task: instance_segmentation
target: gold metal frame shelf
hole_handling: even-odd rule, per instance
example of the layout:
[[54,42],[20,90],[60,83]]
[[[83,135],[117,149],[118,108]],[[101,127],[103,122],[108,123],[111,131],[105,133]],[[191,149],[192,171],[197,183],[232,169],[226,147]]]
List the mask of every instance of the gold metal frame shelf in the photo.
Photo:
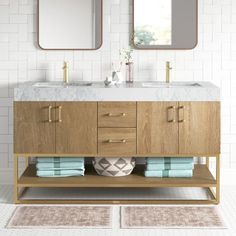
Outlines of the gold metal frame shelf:
[[[148,178],[144,176],[142,167],[137,166],[131,175],[117,178],[111,178],[97,175],[95,171],[90,167],[86,168],[86,172],[85,176],[81,177],[51,178],[41,178],[36,176],[36,170],[35,165],[29,164],[29,158],[36,156],[47,156],[45,155],[30,155],[14,154],[14,167],[15,172],[14,183],[14,199],[15,203],[28,204],[43,204],[69,203],[73,204],[77,203],[82,204],[218,204],[220,201],[220,155],[214,155],[216,162],[216,169],[215,178],[212,174],[209,168],[209,160],[211,157],[205,157],[205,164],[196,164],[194,170],[192,178]],[[106,187],[117,188],[121,187],[134,188],[140,187],[144,188],[177,187],[198,187],[205,188],[210,192],[211,199],[202,200],[202,199],[197,200],[189,199],[179,200],[174,199],[164,200],[89,200],[33,200],[25,200],[21,199],[23,192],[28,188],[44,188],[42,187],[59,188],[67,188],[71,187],[76,188],[81,188]],[[26,158],[27,162],[26,169],[20,177],[18,169],[19,169],[18,162],[21,157]]]

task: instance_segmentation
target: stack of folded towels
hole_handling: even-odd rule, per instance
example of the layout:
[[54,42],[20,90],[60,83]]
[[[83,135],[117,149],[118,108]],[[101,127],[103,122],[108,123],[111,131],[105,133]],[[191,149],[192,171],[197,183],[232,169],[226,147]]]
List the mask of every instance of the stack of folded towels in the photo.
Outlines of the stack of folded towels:
[[193,175],[194,164],[194,160],[193,157],[173,157],[153,158],[149,157],[147,158],[146,159],[146,166],[145,173],[144,173],[146,177],[192,177]]
[[84,170],[85,172],[84,163],[84,158],[82,157],[75,158],[63,157],[44,157],[42,158],[37,158],[36,161],[37,176],[40,177],[59,177],[80,176],[84,176]]

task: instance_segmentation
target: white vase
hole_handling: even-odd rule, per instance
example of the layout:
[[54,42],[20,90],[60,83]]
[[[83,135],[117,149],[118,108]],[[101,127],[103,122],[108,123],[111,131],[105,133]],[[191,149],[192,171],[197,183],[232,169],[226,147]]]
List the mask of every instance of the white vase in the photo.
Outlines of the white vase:
[[130,175],[133,170],[135,166],[135,158],[131,157],[95,157],[92,162],[95,169],[98,174],[104,176],[117,177]]

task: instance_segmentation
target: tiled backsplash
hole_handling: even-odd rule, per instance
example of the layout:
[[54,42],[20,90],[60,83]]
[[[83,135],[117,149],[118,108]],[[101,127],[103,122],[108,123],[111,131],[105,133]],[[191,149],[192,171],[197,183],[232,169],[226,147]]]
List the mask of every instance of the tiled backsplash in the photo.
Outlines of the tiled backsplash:
[[[37,0],[0,0],[0,174],[0,182],[6,182],[11,181],[13,159],[12,155],[13,149],[13,117],[12,106],[14,86],[25,81],[38,80],[62,80],[62,64],[64,60],[68,60],[70,64],[70,79],[75,80],[79,79],[88,80],[103,80],[111,71],[111,61],[119,61],[119,49],[129,46],[129,33],[131,26],[131,0],[104,0],[104,38],[103,46],[98,51],[42,51],[37,45]],[[236,169],[236,43],[236,0],[199,0],[199,44],[194,50],[184,51],[180,50],[162,51],[134,51],[135,75],[135,80],[165,80],[165,61],[170,60],[173,68],[171,78],[175,81],[192,80],[211,81],[222,88],[222,166],[225,170]]]

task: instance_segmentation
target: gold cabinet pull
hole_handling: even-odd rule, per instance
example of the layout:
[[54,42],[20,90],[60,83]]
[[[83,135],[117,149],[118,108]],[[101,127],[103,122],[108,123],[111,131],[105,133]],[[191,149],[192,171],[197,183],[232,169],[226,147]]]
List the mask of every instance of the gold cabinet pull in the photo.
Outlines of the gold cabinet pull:
[[116,114],[110,113],[105,114],[109,117],[125,117],[126,115],[126,113],[120,113]]
[[[178,109],[178,122],[180,123],[184,123],[185,121],[185,106],[179,106]],[[183,118],[181,120],[180,118],[181,114],[180,114],[182,110],[183,114]]]
[[[173,123],[176,122],[176,121],[174,117],[175,117],[175,111],[176,107],[174,106],[170,106],[169,108],[168,106],[167,113],[167,120],[169,123]],[[170,113],[172,114],[171,117],[173,118],[170,118]]]
[[108,141],[107,139],[107,143],[125,143],[128,141],[126,139],[116,140],[109,139]]
[[62,121],[62,106],[58,106],[58,122],[61,123]]
[[51,123],[52,121],[51,110],[52,112],[52,107],[50,104],[48,107],[48,122]]

